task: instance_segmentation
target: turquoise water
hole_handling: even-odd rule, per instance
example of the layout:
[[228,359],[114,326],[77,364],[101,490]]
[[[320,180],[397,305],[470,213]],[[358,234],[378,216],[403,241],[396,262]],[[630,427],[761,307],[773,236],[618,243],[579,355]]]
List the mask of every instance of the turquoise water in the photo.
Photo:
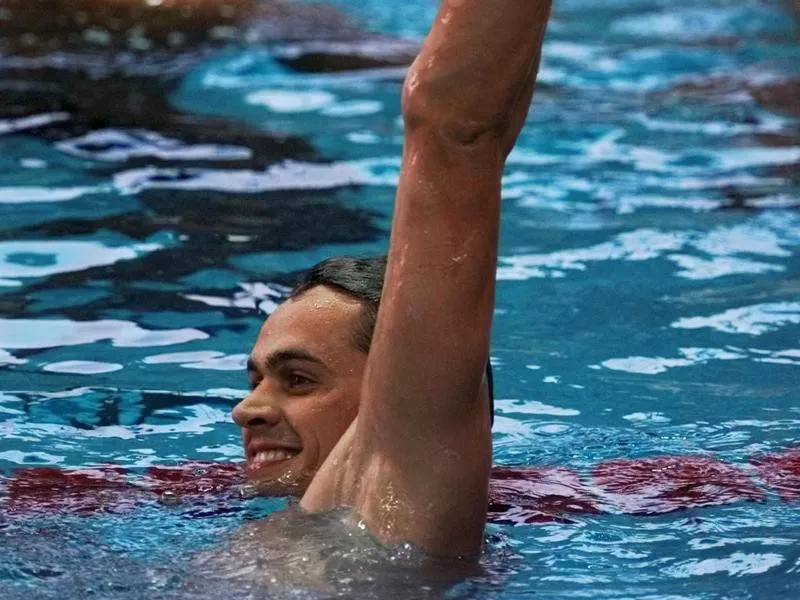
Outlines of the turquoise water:
[[[605,496],[603,514],[576,513],[565,522],[519,525],[489,525],[486,576],[471,579],[450,593],[479,598],[800,598],[800,510],[756,477],[750,458],[794,447],[800,434],[800,173],[798,21],[790,2],[649,0],[557,1],[533,110],[506,170],[492,359],[496,376],[495,460],[498,464],[569,467],[589,489],[603,487],[594,471],[607,460],[679,455],[719,459],[742,469],[761,500],[660,512]],[[385,251],[402,138],[399,104],[402,69],[300,74],[273,57],[287,48],[237,47],[209,53],[172,86],[154,87],[179,113],[234,125],[144,126],[125,117],[117,85],[95,84],[111,108],[101,119],[85,120],[69,102],[48,104],[0,117],[0,473],[6,479],[26,467],[78,468],[119,464],[134,480],[153,465],[241,461],[239,434],[229,410],[247,390],[244,361],[262,321],[301,270],[329,254]],[[283,506],[283,501],[207,496],[180,501],[170,491],[121,506],[105,500],[87,510],[44,510],[0,516],[0,587],[13,597],[227,597],[229,588],[195,584],[186,557],[215,545],[243,524]],[[432,0],[332,2],[383,34],[420,41],[436,12]],[[46,79],[33,67],[20,73],[0,60],[3,89]],[[51,125],[28,128],[33,117]]]

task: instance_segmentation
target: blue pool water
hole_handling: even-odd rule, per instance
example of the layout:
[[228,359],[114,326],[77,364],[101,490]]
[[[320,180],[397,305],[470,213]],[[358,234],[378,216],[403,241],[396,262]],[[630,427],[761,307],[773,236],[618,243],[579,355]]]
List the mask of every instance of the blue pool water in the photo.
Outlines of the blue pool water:
[[[496,377],[495,461],[499,464],[569,467],[589,486],[594,469],[605,461],[673,455],[721,459],[754,477],[751,457],[791,449],[800,437],[800,161],[798,18],[791,2],[654,0],[557,1],[534,106],[506,171],[492,356]],[[0,125],[0,478],[30,467],[78,468],[117,464],[134,477],[155,465],[242,460],[238,429],[230,422],[230,409],[247,389],[243,363],[263,318],[278,302],[298,271],[331,254],[385,252],[402,139],[399,103],[402,68],[340,73],[299,73],[273,57],[290,49],[256,45],[211,51],[171,85],[134,84],[148,103],[187,116],[181,121],[131,121],[125,78],[82,82],[76,94],[102,99],[92,120],[80,112],[80,102],[47,103],[52,89],[82,80],[64,67],[55,78],[33,62],[21,70],[0,56],[3,90],[31,89],[30,109],[15,113],[6,99]],[[764,499],[644,516],[613,506],[601,514],[576,514],[566,522],[488,526],[486,573],[450,591],[452,597],[537,598],[759,599],[800,597],[800,507],[753,477]],[[163,496],[126,509],[0,515],[0,589],[5,597],[230,597],[230,585],[198,580],[189,557],[217,546],[243,524],[285,506],[280,500],[209,499],[182,503]],[[380,33],[419,43],[436,12],[434,0],[329,0]],[[408,598],[424,593],[403,580]],[[318,597],[314,591],[295,591],[294,597]]]

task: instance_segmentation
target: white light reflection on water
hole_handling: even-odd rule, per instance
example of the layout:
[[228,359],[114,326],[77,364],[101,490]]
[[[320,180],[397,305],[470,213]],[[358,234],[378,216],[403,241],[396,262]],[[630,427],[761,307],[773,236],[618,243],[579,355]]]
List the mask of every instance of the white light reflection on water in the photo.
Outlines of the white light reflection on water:
[[299,189],[326,189],[363,184],[369,181],[363,170],[356,165],[348,163],[317,164],[287,161],[260,172],[251,170],[187,169],[171,169],[151,167],[120,172],[114,176],[114,184],[121,194],[134,194],[149,189],[212,190],[231,192],[254,193],[258,192]]
[[239,354],[227,355],[221,352],[213,351],[197,351],[191,352],[162,354],[149,356],[144,359],[144,363],[149,364],[179,364],[181,367],[191,369],[206,369],[224,371],[241,371],[245,369],[248,354]]
[[647,357],[643,356],[633,356],[622,358],[609,359],[601,363],[603,367],[613,370],[639,374],[656,375],[677,367],[685,367],[703,364],[711,360],[734,360],[746,358],[748,354],[740,352],[733,352],[728,350],[715,348],[683,348],[679,349],[682,358]]
[[27,464],[40,465],[56,465],[61,464],[66,457],[62,455],[55,455],[40,451],[28,452],[24,452],[13,450],[0,452],[0,460],[4,460],[21,465]]
[[290,290],[289,288],[275,284],[267,284],[259,282],[239,283],[240,289],[234,292],[232,297],[225,297],[196,294],[185,294],[184,297],[213,307],[229,307],[258,309],[263,313],[269,314],[276,308],[281,300],[286,297]]
[[45,364],[42,368],[43,371],[60,373],[91,375],[114,372],[123,369],[123,365],[116,363],[112,363],[96,361],[76,360],[70,360]]
[[54,112],[27,116],[14,119],[0,119],[0,135],[4,135],[24,131],[28,129],[35,129],[43,126],[68,120],[70,119],[69,113],[63,112]]
[[[791,215],[763,215],[746,224],[727,227],[718,227],[708,232],[688,231],[664,231],[648,228],[618,234],[612,240],[588,247],[554,251],[549,253],[524,254],[500,257],[497,279],[520,280],[541,277],[563,277],[569,271],[586,271],[591,263],[609,261],[642,261],[666,258],[678,264],[683,269],[675,275],[689,279],[702,280],[737,274],[759,274],[784,270],[784,265],[731,257],[731,255],[744,254],[776,258],[792,257],[792,249],[800,243],[796,227],[798,219]],[[710,259],[677,253],[682,250],[695,250],[710,255]]]
[[[79,442],[73,446],[80,452],[89,453],[89,447],[81,449],[80,445],[90,438],[99,440],[111,438],[130,441],[135,447],[139,446],[144,436],[162,438],[152,443],[167,443],[176,435],[188,438],[205,434],[214,434],[220,424],[231,424],[230,411],[199,403],[183,407],[179,410],[159,410],[159,422],[126,424],[98,425],[90,427],[65,424],[39,422],[35,423],[26,422],[25,413],[17,410],[15,406],[24,407],[26,400],[22,398],[7,397],[3,402],[3,414],[11,416],[0,422],[0,433],[5,441],[17,440],[30,442],[48,440],[56,441],[66,439]],[[20,465],[34,463],[39,459],[26,459],[27,455],[34,456],[40,451],[33,449],[28,452],[22,452],[4,457]],[[70,396],[61,396],[51,393],[49,400],[55,403]],[[104,459],[100,445],[100,452],[93,460],[102,464]],[[54,404],[49,410],[57,411],[67,406]],[[119,446],[114,451],[132,451],[131,448]],[[47,396],[41,394],[41,399],[45,400]],[[159,457],[166,458],[163,452]],[[41,410],[49,409],[43,406]]]
[[783,563],[785,559],[782,555],[774,553],[747,553],[735,552],[729,556],[722,558],[695,559],[683,562],[666,569],[665,572],[676,578],[686,578],[698,575],[707,575],[722,572],[735,576],[764,573]]
[[77,199],[90,194],[110,191],[110,186],[98,186],[94,187],[88,186],[65,187],[61,188],[53,187],[21,186],[17,187],[0,187],[0,204],[13,204],[46,203],[65,202]]
[[205,332],[190,328],[155,330],[148,330],[132,322],[119,320],[75,321],[60,319],[0,319],[0,348],[11,349],[27,349],[48,348],[88,344],[109,339],[114,347],[139,347],[162,346],[180,344],[195,340],[201,340],[210,337]]
[[714,279],[720,277],[741,274],[759,274],[771,272],[781,272],[785,270],[784,266],[739,258],[723,257],[716,257],[709,260],[689,255],[673,254],[666,257],[682,269],[675,274],[686,279],[703,280]]
[[710,328],[723,333],[738,334],[757,336],[773,331],[787,325],[800,323],[800,302],[776,302],[765,303],[730,309],[718,314],[703,317],[699,316],[682,318],[672,323],[671,327],[678,329],[693,329]]
[[16,365],[25,364],[28,360],[18,358],[13,355],[5,350],[0,349],[0,366],[5,365]]
[[684,6],[679,12],[666,9],[623,17],[616,20],[612,26],[612,32],[621,34],[662,38],[672,41],[677,40],[689,42],[695,40],[706,40],[713,35],[724,36],[729,35],[732,30],[739,30],[743,22],[749,27],[758,28],[764,27],[763,23],[764,15],[751,24],[756,13],[749,6],[715,6],[711,8],[688,8]]
[[549,405],[539,401],[515,399],[499,399],[495,401],[495,406],[498,411],[504,414],[534,414],[556,416],[577,416],[581,412],[575,409]]
[[263,106],[274,112],[281,113],[297,113],[318,111],[332,105],[337,97],[328,92],[317,90],[304,91],[273,89],[265,89],[249,93],[246,97],[246,103]]
[[134,259],[144,254],[163,248],[159,243],[141,243],[124,246],[109,246],[101,242],[84,240],[47,240],[25,241],[0,241],[0,277],[17,277],[21,278],[44,277],[56,274],[83,270],[88,268],[109,265],[124,260]]
[[247,147],[217,144],[188,144],[176,139],[166,137],[155,132],[140,130],[129,131],[110,129],[100,129],[88,133],[82,136],[57,143],[56,147],[63,152],[77,157],[101,161],[120,162],[133,159],[150,157],[165,160],[216,160],[216,161],[249,159],[253,152]]

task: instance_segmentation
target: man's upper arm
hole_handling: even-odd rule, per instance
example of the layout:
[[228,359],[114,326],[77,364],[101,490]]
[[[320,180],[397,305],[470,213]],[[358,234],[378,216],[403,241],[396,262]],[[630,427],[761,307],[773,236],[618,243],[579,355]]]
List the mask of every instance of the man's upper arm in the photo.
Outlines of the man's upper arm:
[[356,442],[366,462],[364,482],[356,506],[372,531],[383,541],[412,541],[434,552],[474,553],[480,547],[486,508],[486,498],[491,456],[489,416],[482,384],[488,353],[493,308],[498,228],[499,191],[502,163],[498,144],[481,141],[473,147],[440,135],[439,131],[408,131],[382,300],[364,380]]

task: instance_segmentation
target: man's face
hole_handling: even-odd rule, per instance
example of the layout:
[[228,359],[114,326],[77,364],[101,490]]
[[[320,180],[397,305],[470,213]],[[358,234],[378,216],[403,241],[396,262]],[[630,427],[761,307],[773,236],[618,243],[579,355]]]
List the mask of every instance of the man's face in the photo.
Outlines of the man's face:
[[357,415],[366,355],[354,347],[351,339],[363,307],[359,301],[326,286],[316,286],[277,308],[263,324],[247,365],[252,392],[233,409],[233,419],[242,429],[248,479],[259,492],[271,494],[301,494],[325,459]]

